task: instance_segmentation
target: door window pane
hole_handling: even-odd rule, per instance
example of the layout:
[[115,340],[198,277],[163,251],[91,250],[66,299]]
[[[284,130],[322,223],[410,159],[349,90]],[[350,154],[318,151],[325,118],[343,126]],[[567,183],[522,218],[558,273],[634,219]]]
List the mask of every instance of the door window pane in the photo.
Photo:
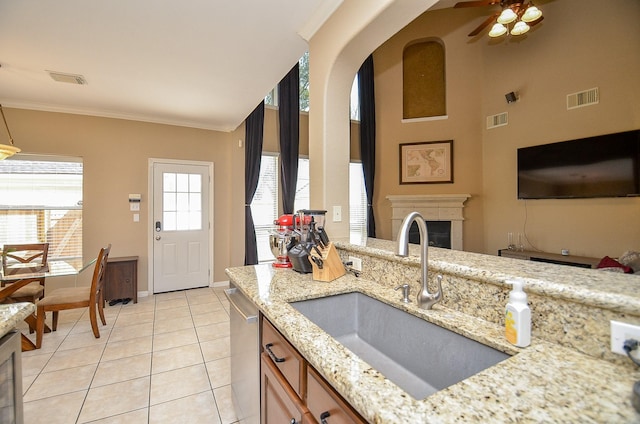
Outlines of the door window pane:
[[163,213],[164,231],[174,231],[197,230],[202,229],[202,192],[202,176],[198,174],[172,173],[163,173]]

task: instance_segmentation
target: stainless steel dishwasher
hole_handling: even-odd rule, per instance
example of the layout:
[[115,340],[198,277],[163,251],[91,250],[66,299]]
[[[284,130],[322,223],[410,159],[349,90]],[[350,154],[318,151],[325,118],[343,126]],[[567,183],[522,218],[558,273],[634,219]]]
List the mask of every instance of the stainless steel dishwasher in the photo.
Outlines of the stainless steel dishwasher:
[[260,420],[260,390],[258,310],[254,303],[250,300],[234,285],[230,283],[230,288],[225,290],[225,294],[230,303],[230,343],[231,365],[231,382],[234,405],[238,420],[242,424],[258,424]]

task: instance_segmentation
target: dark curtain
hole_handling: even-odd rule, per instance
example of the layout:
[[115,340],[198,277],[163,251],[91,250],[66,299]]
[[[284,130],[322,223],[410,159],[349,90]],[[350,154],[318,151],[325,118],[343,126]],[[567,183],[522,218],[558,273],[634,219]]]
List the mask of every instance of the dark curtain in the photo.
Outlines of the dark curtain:
[[248,117],[245,122],[245,259],[244,264],[249,265],[258,264],[258,259],[256,237],[254,224],[250,206],[258,185],[260,170],[263,140],[264,116],[264,100],[256,108]]
[[278,83],[279,121],[280,166],[281,168],[280,177],[282,190],[283,208],[284,214],[293,214],[298,168],[299,144],[299,66],[297,63],[284,78]]
[[373,208],[374,179],[375,169],[375,141],[376,137],[375,108],[374,74],[373,58],[371,54],[365,61],[358,72],[359,105],[360,111],[360,154],[362,162],[367,200],[367,235],[372,238],[376,238],[375,223]]

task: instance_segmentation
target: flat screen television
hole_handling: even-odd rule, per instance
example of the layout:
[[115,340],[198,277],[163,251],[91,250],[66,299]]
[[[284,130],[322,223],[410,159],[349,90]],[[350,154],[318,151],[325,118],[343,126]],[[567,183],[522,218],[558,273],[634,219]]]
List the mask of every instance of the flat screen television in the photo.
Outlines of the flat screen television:
[[640,196],[640,130],[617,133],[522,148],[517,150],[518,190],[518,199],[543,199],[621,197]]

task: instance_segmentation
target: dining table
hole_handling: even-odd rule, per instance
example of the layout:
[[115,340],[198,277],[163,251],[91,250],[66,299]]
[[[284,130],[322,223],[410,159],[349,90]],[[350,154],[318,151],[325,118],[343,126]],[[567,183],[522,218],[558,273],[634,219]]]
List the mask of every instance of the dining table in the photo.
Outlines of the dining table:
[[[15,264],[7,268],[0,267],[0,304],[7,304],[16,303],[11,299],[11,294],[28,284],[32,283],[34,279],[77,275],[80,271],[67,262],[62,260],[52,260],[43,266],[28,264]],[[36,349],[35,345],[26,335],[22,334],[22,350],[27,351]],[[30,330],[35,330],[36,326],[36,317],[35,312],[26,317],[24,320],[29,326]],[[45,332],[50,332],[50,328],[45,325]]]

